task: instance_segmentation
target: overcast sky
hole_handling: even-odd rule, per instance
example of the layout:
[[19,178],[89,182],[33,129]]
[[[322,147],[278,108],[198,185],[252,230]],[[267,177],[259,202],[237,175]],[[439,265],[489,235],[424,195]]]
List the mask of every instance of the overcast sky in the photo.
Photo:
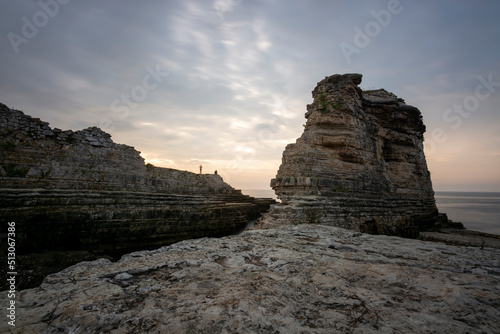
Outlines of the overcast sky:
[[0,102],[46,121],[53,127],[76,130],[96,125],[110,133],[115,142],[134,146],[147,161],[156,165],[197,172],[200,164],[210,173],[217,169],[230,184],[239,189],[265,189],[276,174],[284,148],[302,134],[307,104],[312,102],[311,92],[317,82],[332,74],[354,72],[363,74],[362,89],[386,88],[421,110],[426,125],[425,148],[435,190],[475,190],[500,191],[500,1],[402,1],[228,0],[129,1],[107,0],[17,0],[2,2],[0,56]]

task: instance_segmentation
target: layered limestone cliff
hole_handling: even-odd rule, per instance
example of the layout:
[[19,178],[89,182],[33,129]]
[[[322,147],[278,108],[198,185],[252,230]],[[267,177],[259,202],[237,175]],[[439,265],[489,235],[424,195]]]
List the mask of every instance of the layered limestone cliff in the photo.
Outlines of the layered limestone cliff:
[[3,231],[7,230],[6,223],[12,221],[16,222],[16,247],[18,255],[47,251],[89,251],[99,254],[119,255],[135,250],[150,249],[188,238],[226,235],[246,226],[249,220],[257,217],[274,201],[246,196],[223,181],[219,175],[198,174],[145,164],[139,152],[132,147],[113,143],[110,135],[95,127],[79,131],[52,129],[47,123],[0,104],[0,221]]
[[307,108],[305,129],[301,137],[293,144],[289,144],[284,151],[282,162],[276,177],[270,184],[283,204],[274,206],[266,220],[268,224],[313,223],[327,224],[370,233],[409,236],[416,236],[420,229],[431,226],[438,221],[438,211],[435,204],[433,189],[423,150],[423,136],[425,129],[420,111],[416,108],[408,105],[401,99],[386,90],[363,91],[358,87],[363,77],[359,74],[346,74],[327,77],[317,84],[312,93],[314,100]]

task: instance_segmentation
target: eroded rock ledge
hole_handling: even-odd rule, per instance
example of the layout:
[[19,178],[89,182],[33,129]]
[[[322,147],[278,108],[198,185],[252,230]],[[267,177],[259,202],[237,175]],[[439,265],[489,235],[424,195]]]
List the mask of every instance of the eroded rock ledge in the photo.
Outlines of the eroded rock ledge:
[[[22,291],[17,302],[18,321],[12,333],[50,333],[63,332],[88,333],[401,333],[500,333],[500,249],[460,247],[388,236],[376,236],[329,226],[315,225],[298,225],[266,230],[251,230],[237,236],[183,241],[157,250],[132,253],[113,263],[103,259],[92,262],[84,262],[48,277],[39,288]],[[0,326],[7,328],[4,320]]]
[[[218,174],[198,174],[173,169],[156,167],[145,163],[139,152],[132,147],[113,143],[110,135],[95,127],[79,131],[52,129],[47,123],[0,104],[0,221],[3,231],[7,231],[6,222],[16,221],[16,250],[18,255],[48,251],[88,251],[97,254],[121,255],[136,250],[157,248],[181,240],[200,237],[226,235],[246,226],[248,220],[258,217],[275,200],[267,199],[257,199],[243,194],[223,181]],[[30,268],[36,274],[38,268]]]
[[346,74],[327,77],[318,83],[312,94],[314,101],[307,106],[306,123],[302,136],[293,144],[289,144],[283,153],[282,163],[275,178],[270,184],[283,204],[274,205],[265,222],[267,225],[309,223],[322,223],[370,233],[416,237],[419,230],[434,225],[439,219],[430,177],[423,150],[423,136],[425,129],[420,111],[416,108],[408,105],[395,95],[384,90],[363,91],[358,87],[363,77],[359,74]]

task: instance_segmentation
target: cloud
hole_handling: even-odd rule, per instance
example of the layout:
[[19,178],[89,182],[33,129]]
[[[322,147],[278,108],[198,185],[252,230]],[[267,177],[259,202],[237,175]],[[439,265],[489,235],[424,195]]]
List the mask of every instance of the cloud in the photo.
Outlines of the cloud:
[[[388,1],[359,1],[355,2],[286,0],[266,1],[226,0],[204,1],[151,1],[146,4],[134,1],[105,1],[70,1],[16,54],[5,36],[0,42],[0,101],[48,121],[55,127],[75,130],[100,124],[104,118],[112,124],[111,133],[115,141],[136,146],[145,158],[157,164],[196,171],[200,163],[222,170],[227,169],[235,186],[248,184],[246,175],[254,176],[265,186],[278,168],[284,147],[301,135],[307,104],[311,102],[311,90],[323,77],[336,73],[359,72],[364,75],[362,87],[385,88],[420,108],[429,131],[438,128],[446,129],[450,142],[467,138],[473,152],[481,152],[481,162],[489,167],[497,164],[498,148],[488,143],[488,150],[482,151],[478,133],[499,133],[499,88],[455,133],[443,119],[443,112],[474,91],[478,76],[494,73],[496,81],[500,79],[500,26],[497,19],[500,3],[486,0],[480,7],[473,3],[448,1],[422,3],[400,0],[404,9],[348,64],[339,47],[340,42],[352,42],[355,27],[362,27],[374,17],[369,13],[387,8]],[[21,33],[22,17],[31,18],[40,8],[35,1],[21,0],[5,3],[1,14],[0,31]],[[169,74],[134,107],[127,106],[126,116],[112,107],[114,101],[142,86],[149,65]],[[449,157],[450,143],[438,144],[429,162],[437,169],[451,166],[437,164],[432,157]],[[471,158],[458,150],[454,162]],[[469,178],[474,172],[464,167],[462,177]],[[485,177],[498,177],[490,168],[484,171]],[[445,175],[440,170],[432,175]]]

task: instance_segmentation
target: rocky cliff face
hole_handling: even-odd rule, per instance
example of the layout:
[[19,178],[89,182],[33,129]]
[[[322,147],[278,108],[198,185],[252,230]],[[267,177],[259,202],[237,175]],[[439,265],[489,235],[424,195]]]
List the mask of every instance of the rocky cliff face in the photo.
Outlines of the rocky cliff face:
[[[131,254],[114,263],[102,259],[94,262],[84,262],[46,278],[41,287],[20,292],[16,301],[17,327],[11,327],[11,333],[305,333],[500,333],[500,328],[500,262],[500,250],[491,248],[459,247],[388,236],[375,236],[329,226],[301,225],[279,227],[275,229],[247,231],[240,235],[214,239],[188,240],[153,251],[143,251]],[[4,319],[0,324],[0,333],[10,327]]]
[[53,129],[46,123],[0,104],[0,219],[2,230],[6,232],[6,222],[16,221],[16,248],[19,255],[49,250],[54,251],[90,251],[95,253],[120,254],[141,249],[150,249],[188,238],[225,235],[245,227],[249,219],[255,218],[268,208],[274,200],[257,199],[244,195],[226,183],[217,175],[197,174],[177,170],[146,165],[139,152],[132,147],[114,143],[108,134],[95,127],[79,131]]
[[95,127],[79,131],[51,129],[47,123],[27,115],[20,111],[11,109],[0,103],[0,153],[0,188],[16,188],[75,189],[146,192],[157,192],[187,195],[191,194],[204,195],[241,195],[241,192],[224,183],[218,175],[201,175],[173,169],[156,167],[145,163],[139,152],[130,146],[113,143],[110,135]]
[[289,144],[284,151],[282,162],[276,177],[270,183],[283,204],[274,206],[267,218],[267,224],[312,223],[322,223],[377,234],[415,236],[421,228],[434,225],[438,218],[431,181],[423,150],[423,136],[425,129],[420,111],[416,108],[405,104],[403,100],[385,90],[363,91],[358,87],[363,77],[359,74],[346,74],[327,77],[317,84],[312,93],[314,100],[307,108],[305,129],[301,137],[293,144]]

